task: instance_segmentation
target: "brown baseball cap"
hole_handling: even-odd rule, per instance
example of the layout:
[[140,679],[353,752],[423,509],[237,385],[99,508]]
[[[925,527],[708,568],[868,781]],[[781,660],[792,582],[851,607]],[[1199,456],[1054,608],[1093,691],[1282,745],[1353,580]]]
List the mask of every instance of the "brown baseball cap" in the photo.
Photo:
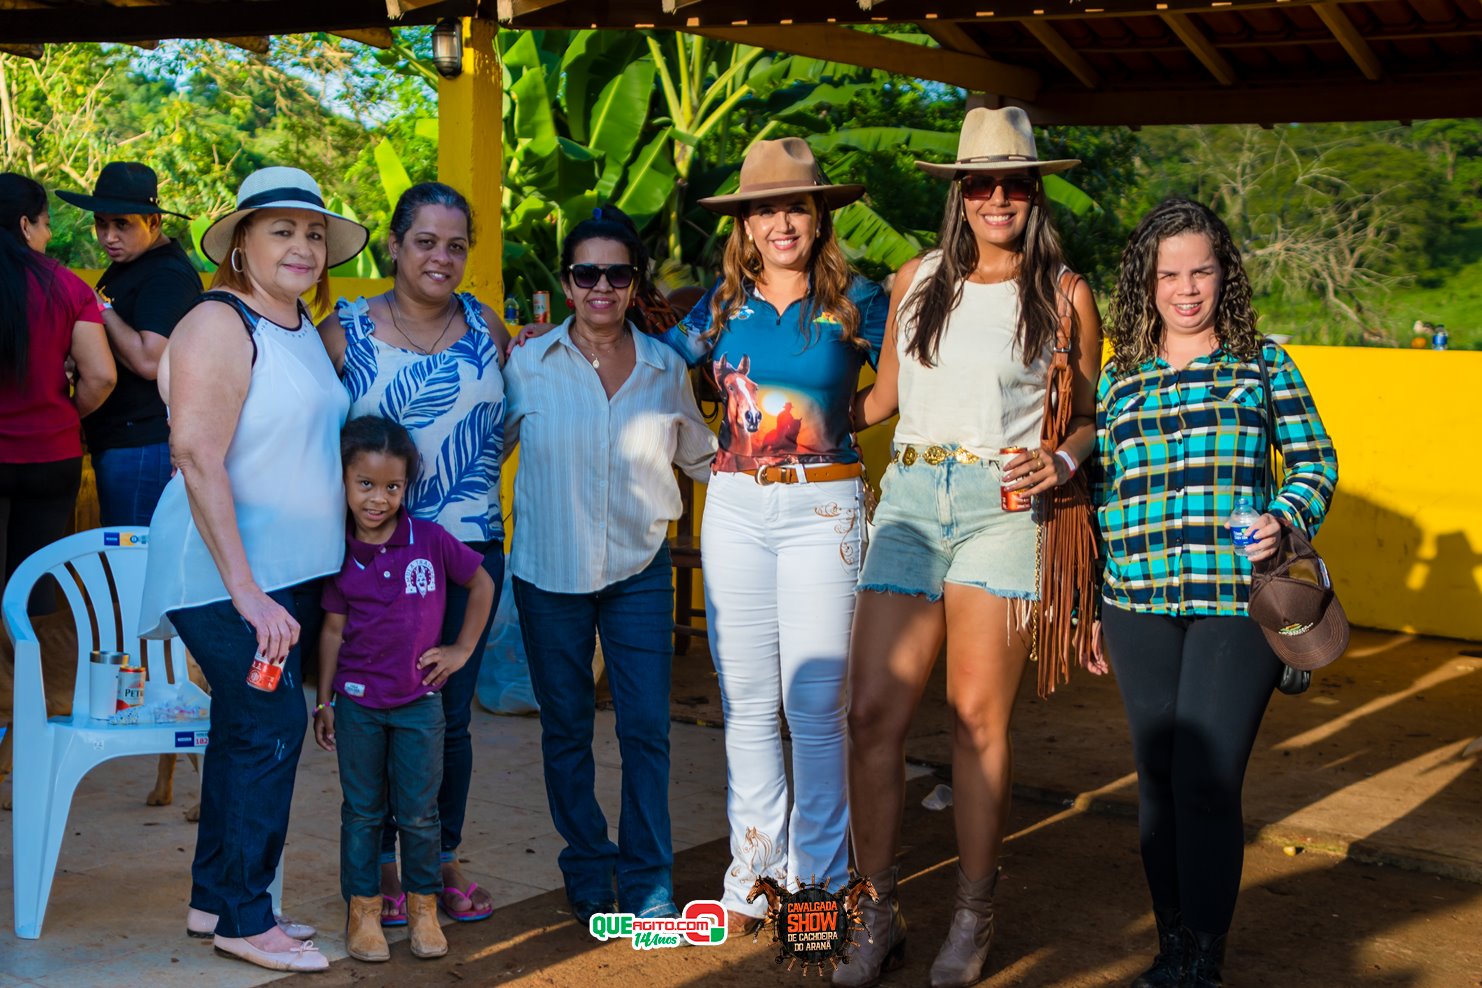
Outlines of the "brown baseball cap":
[[1326,565],[1305,536],[1287,523],[1282,523],[1277,549],[1273,555],[1254,564],[1248,607],[1249,616],[1259,624],[1272,648],[1285,664],[1298,670],[1315,670],[1330,664],[1344,652],[1349,640],[1349,622],[1332,586]]

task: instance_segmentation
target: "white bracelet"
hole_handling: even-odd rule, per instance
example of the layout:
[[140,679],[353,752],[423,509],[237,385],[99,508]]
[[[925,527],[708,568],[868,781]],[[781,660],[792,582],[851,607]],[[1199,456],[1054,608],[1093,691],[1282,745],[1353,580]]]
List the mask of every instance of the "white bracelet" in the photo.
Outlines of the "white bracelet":
[[1078,465],[1072,456],[1065,449],[1057,449],[1054,454],[1061,459],[1069,469],[1071,477],[1075,474],[1078,468]]

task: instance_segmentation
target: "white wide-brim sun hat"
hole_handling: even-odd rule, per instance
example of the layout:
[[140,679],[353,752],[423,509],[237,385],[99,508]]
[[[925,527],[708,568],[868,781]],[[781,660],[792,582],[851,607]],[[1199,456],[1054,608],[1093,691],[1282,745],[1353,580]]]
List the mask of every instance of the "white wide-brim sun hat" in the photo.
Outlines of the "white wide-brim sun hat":
[[922,161],[914,162],[918,168],[937,177],[952,179],[963,173],[976,172],[1007,172],[1033,169],[1040,175],[1054,174],[1072,168],[1081,163],[1079,159],[1039,159],[1030,119],[1022,108],[1012,106],[1000,109],[977,107],[967,112],[960,135],[957,161],[944,164]]
[[369,231],[359,223],[333,212],[326,207],[318,183],[302,169],[272,165],[254,172],[245,179],[239,189],[236,209],[214,221],[201,238],[201,249],[214,264],[224,265],[236,228],[243,219],[259,209],[282,208],[307,210],[324,215],[326,222],[327,267],[333,268],[353,258],[363,250],[369,240]]

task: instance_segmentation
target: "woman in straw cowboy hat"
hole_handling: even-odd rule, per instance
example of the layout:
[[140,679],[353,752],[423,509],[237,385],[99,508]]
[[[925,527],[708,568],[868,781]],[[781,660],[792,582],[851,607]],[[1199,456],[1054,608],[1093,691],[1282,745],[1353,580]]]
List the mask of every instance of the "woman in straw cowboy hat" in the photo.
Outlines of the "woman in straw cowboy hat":
[[[1044,199],[1042,176],[1074,167],[1078,160],[1040,160],[1027,115],[1020,109],[978,109],[967,114],[955,163],[917,165],[951,182],[937,247],[903,266],[894,283],[892,313],[875,386],[860,399],[856,422],[875,423],[899,409],[900,419],[863,570],[850,658],[849,781],[855,860],[882,898],[864,907],[873,938],[834,974],[834,984],[869,985],[903,954],[905,927],[895,896],[905,734],[945,639],[948,666],[946,694],[954,716],[953,755],[954,815],[959,848],[958,891],[948,935],[930,971],[933,986],[970,985],[981,979],[993,929],[993,895],[1011,788],[1010,716],[1031,645],[1032,603],[1039,598],[1036,514],[1008,509],[1008,495],[1042,495],[1068,482],[1094,445],[1094,385],[1100,353],[1099,319],[1091,290],[1069,271]],[[1041,443],[1047,390],[1055,367],[1061,367],[1068,394],[1063,441]]]
[[[756,878],[766,876],[788,883],[831,880],[836,887],[848,876],[844,681],[857,571],[864,545],[865,488],[850,416],[861,367],[875,361],[885,324],[886,296],[875,284],[851,272],[833,232],[831,211],[861,197],[862,186],[828,184],[803,139],[789,138],[754,143],[742,164],[737,192],[701,200],[702,206],[736,218],[724,251],[722,277],[667,338],[693,365],[708,361],[726,398],[720,441],[702,523],[703,570],[711,651],[721,684],[728,758],[728,812],[733,860],[725,872],[723,900],[733,924],[744,930],[760,923],[760,912],[745,898]],[[785,709],[793,746],[791,807],[778,716]]]
[[[237,209],[216,221],[201,238],[204,251],[219,267],[211,290],[175,329],[161,364],[158,382],[171,414],[171,458],[178,469],[155,510],[139,621],[145,637],[180,636],[203,669],[213,693],[210,740],[203,771],[201,809],[187,929],[194,936],[213,936],[217,950],[272,970],[323,971],[329,963],[312,944],[313,929],[274,916],[268,888],[281,855],[307,715],[300,689],[300,638],[312,639],[319,612],[315,580],[338,571],[343,559],[345,511],[338,436],[350,403],[300,296],[313,290],[319,308],[329,305],[327,269],[359,254],[369,235],[363,227],[326,209],[317,182],[296,168],[269,167],[250,174],[239,189]],[[247,684],[256,657],[281,666],[282,686],[269,692]]]

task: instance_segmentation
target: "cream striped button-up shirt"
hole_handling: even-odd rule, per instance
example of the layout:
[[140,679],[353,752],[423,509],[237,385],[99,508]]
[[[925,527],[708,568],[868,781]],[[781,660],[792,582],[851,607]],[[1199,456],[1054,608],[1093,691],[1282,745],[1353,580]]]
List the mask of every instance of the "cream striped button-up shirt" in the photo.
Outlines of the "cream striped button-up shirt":
[[505,368],[507,442],[520,444],[520,459],[515,479],[513,542],[510,563],[513,575],[551,593],[593,593],[642,571],[653,559],[683,508],[672,466],[705,482],[718,443],[697,409],[683,359],[664,344],[631,328],[637,349],[634,371],[609,401],[595,369],[569,339],[570,321],[516,349]]

